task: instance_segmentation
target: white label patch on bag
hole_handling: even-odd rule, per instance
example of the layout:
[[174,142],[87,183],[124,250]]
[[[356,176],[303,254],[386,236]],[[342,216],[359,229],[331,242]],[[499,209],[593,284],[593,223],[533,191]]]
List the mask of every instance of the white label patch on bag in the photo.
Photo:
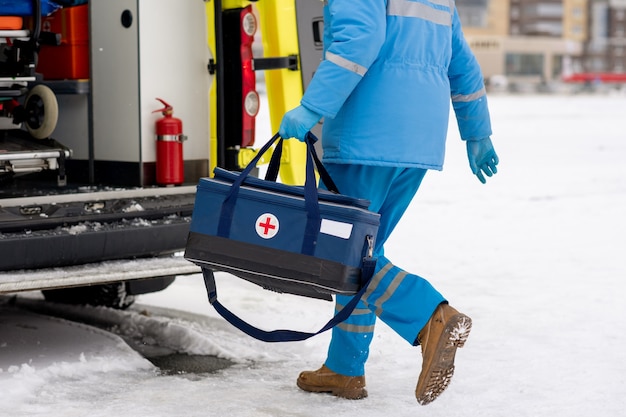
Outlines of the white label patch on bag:
[[268,239],[275,237],[279,230],[279,222],[277,217],[270,213],[265,213],[257,218],[255,225],[256,232],[261,238]]
[[320,232],[326,234],[337,237],[345,239],[349,239],[353,228],[353,224],[349,223],[340,222],[327,219],[322,219],[321,223]]

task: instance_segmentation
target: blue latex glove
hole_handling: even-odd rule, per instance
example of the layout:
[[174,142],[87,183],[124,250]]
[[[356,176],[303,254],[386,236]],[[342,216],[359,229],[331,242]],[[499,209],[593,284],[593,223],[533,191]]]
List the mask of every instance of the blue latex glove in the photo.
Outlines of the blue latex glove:
[[494,149],[490,138],[488,137],[483,139],[472,141],[468,140],[466,143],[468,159],[472,173],[476,175],[483,185],[486,181],[483,173],[490,177],[498,172],[496,167],[499,162],[499,159]]
[[301,105],[288,112],[284,115],[279,128],[279,134],[283,139],[296,138],[304,143],[305,140],[305,136],[320,120],[322,116],[312,111]]

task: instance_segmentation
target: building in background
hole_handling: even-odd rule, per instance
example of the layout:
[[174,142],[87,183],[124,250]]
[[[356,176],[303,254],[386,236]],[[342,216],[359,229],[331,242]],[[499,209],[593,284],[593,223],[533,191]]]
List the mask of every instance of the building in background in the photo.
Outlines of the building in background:
[[588,15],[588,29],[589,35],[584,49],[583,64],[583,72],[593,72],[622,73],[626,72],[626,0],[590,0]]
[[479,60],[486,79],[490,80],[494,76],[505,76],[510,81],[520,83],[546,83],[580,73],[626,73],[626,0],[455,0],[468,42]]

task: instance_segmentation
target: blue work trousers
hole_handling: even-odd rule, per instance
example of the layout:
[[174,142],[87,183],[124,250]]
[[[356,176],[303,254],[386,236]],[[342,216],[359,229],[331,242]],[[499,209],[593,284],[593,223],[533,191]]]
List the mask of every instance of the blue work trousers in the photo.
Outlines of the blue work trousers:
[[[426,170],[417,168],[401,168],[363,165],[324,163],[331,177],[342,194],[366,199],[371,201],[369,209],[381,215],[374,254],[378,259],[374,275],[366,292],[350,317],[332,329],[332,337],[325,365],[334,372],[349,376],[364,376],[364,369],[373,335],[377,316],[409,343],[415,344],[419,332],[427,322],[438,305],[445,300],[441,294],[425,279],[409,273],[394,265],[384,256],[384,244],[405,212],[425,176]],[[340,309],[350,301],[350,296],[336,295],[336,309]]]

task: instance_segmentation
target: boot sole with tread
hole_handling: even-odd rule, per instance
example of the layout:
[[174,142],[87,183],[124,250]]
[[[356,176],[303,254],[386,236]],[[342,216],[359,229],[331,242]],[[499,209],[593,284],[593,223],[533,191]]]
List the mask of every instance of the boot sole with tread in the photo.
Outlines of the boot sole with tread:
[[438,356],[433,359],[428,369],[421,372],[426,372],[427,378],[423,388],[418,391],[419,385],[416,388],[416,398],[419,404],[424,405],[428,404],[436,399],[449,385],[454,372],[454,362],[456,350],[463,347],[468,337],[471,330],[472,324],[471,318],[463,314],[458,314],[449,320],[438,341],[436,352],[439,352]]

